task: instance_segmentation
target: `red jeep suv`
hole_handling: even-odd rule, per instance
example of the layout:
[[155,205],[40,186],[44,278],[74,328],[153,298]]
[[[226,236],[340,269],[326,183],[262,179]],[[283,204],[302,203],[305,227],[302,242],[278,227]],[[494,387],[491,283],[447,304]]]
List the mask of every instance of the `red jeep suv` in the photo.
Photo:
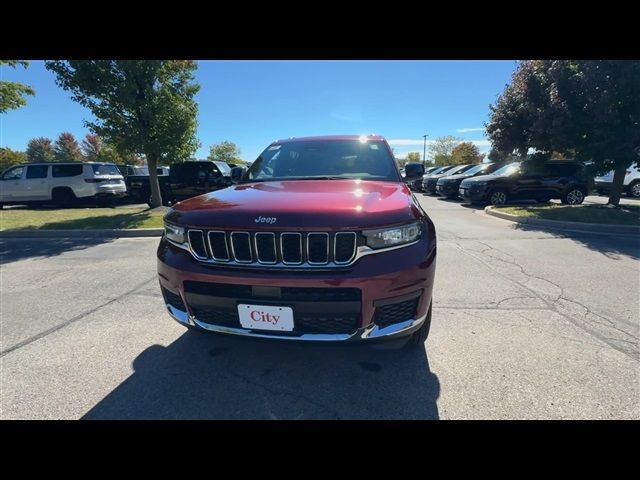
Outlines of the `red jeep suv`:
[[433,223],[402,180],[390,149],[384,138],[371,135],[292,138],[271,143],[244,174],[234,168],[232,186],[177,203],[165,216],[165,231],[157,251],[159,281],[166,306],[171,316],[187,328],[255,337],[304,341],[367,341],[405,337],[408,344],[423,345],[430,329],[436,256],[436,236]]

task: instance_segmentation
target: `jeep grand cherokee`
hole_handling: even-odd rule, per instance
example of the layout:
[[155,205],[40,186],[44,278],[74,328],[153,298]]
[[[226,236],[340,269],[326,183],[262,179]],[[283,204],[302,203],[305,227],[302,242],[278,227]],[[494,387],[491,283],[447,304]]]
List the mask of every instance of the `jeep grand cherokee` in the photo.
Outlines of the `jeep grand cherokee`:
[[435,226],[402,180],[387,142],[380,136],[332,136],[297,138],[277,141],[268,146],[248,170],[230,187],[177,203],[165,216],[165,231],[157,251],[159,280],[166,307],[174,319],[191,329],[267,338],[306,341],[366,341],[405,337],[408,344],[420,345],[426,340],[430,328],[436,253]]

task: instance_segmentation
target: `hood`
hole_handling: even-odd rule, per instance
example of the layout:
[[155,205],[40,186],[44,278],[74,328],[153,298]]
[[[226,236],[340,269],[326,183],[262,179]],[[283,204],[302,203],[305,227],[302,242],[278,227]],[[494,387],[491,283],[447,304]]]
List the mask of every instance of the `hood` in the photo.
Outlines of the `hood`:
[[168,221],[189,227],[283,230],[290,230],[314,228],[327,230],[368,228],[406,223],[421,217],[422,213],[410,191],[404,183],[354,180],[298,180],[251,183],[236,185],[180,202],[165,216]]
[[460,181],[468,178],[472,178],[475,174],[469,174],[463,173],[461,174],[457,174],[446,176],[446,178],[443,178],[443,181]]
[[486,175],[480,175],[473,177],[464,179],[465,184],[481,182],[485,182],[495,180],[498,178],[504,178],[502,177],[498,177],[494,175],[488,174]]

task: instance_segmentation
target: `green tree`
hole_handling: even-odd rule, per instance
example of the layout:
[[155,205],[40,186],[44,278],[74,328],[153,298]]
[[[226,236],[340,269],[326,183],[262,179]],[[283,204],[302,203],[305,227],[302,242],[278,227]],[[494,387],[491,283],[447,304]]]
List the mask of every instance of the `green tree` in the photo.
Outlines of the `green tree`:
[[60,134],[53,147],[54,151],[54,157],[55,161],[81,161],[83,158],[79,145],[73,134],[69,132],[64,132]]
[[430,159],[434,162],[435,165],[451,165],[451,156],[454,149],[462,140],[460,138],[452,136],[442,136],[433,140],[428,147]]
[[97,161],[101,158],[101,154],[103,147],[103,143],[99,136],[95,134],[87,134],[83,140],[81,146],[82,152],[86,161]]
[[421,162],[421,156],[419,152],[409,152],[406,157],[408,163],[409,162],[410,163]]
[[451,164],[455,165],[459,165],[481,163],[484,155],[481,155],[477,146],[470,142],[461,142],[452,150],[451,157]]
[[200,88],[193,78],[197,63],[190,60],[72,60],[66,61],[48,61],[45,66],[56,74],[58,85],[72,93],[73,99],[91,110],[97,121],[86,123],[92,131],[117,146],[119,150],[145,156],[149,167],[153,207],[162,203],[156,168],[161,161],[181,161],[189,157],[199,146],[196,136],[197,120],[197,104],[193,98]]
[[235,143],[226,140],[210,146],[210,152],[207,159],[213,161],[221,161],[234,164],[245,163],[240,157],[240,150]]
[[595,174],[601,174],[614,169],[613,185],[608,203],[618,207],[626,169],[630,164],[640,162],[640,61],[592,60],[538,60],[520,62],[513,75],[510,83],[492,106],[487,131],[494,149],[505,154],[515,153],[522,157],[531,149],[535,150],[542,159],[560,155],[593,162],[590,170]]
[[[9,110],[18,108],[26,105],[26,100],[25,96],[30,95],[35,95],[35,91],[30,86],[17,82],[1,80],[0,83],[0,114],[7,112]],[[0,73],[3,69],[6,66],[14,68],[19,65],[26,69],[29,65],[29,61],[13,60],[0,60]],[[5,75],[0,75],[1,79]]]
[[26,151],[27,158],[29,162],[47,162],[54,161],[54,157],[55,157],[53,145],[51,139],[44,137],[39,137],[29,140]]
[[451,165],[451,157],[450,155],[440,154],[436,154],[434,157],[433,162],[434,166],[444,166]]
[[5,147],[0,147],[0,172],[14,165],[15,165],[27,162],[27,156],[25,152],[15,151],[9,148]]

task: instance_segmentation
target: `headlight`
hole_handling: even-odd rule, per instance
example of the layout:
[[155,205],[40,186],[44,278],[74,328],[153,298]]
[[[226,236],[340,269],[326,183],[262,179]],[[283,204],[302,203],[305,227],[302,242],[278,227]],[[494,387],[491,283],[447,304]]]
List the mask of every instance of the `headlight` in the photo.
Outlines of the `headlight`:
[[186,242],[185,235],[185,228],[181,227],[165,222],[164,226],[165,234],[167,239],[175,243],[182,244]]
[[394,246],[413,242],[419,238],[421,233],[421,224],[417,222],[408,225],[397,227],[381,229],[363,231],[363,234],[366,238],[366,244],[371,248],[376,249]]

